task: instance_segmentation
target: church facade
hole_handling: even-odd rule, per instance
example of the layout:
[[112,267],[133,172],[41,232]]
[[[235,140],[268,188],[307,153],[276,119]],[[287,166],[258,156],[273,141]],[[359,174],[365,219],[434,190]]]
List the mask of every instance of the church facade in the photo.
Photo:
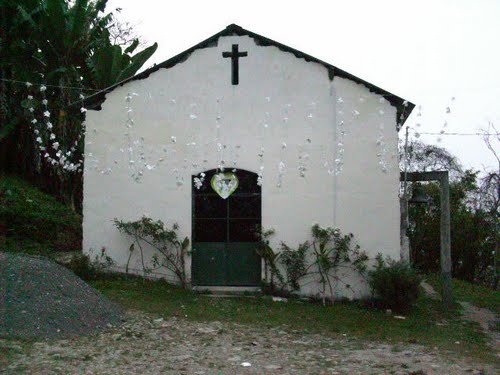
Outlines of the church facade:
[[[311,238],[311,227],[315,224],[339,229],[344,233],[353,233],[358,245],[373,258],[379,253],[398,259],[400,255],[399,165],[397,148],[399,128],[413,109],[413,105],[394,95],[331,65],[235,25],[230,25],[226,29],[186,51],[90,99],[86,122],[83,223],[85,253],[96,254],[104,247],[118,269],[141,273],[141,260],[134,254],[129,261],[131,238],[119,232],[114,225],[113,219],[129,221],[137,220],[144,216],[170,224],[178,223],[180,236],[190,238],[190,255],[185,262],[192,286],[259,287],[264,273],[261,259],[255,251],[254,228],[274,229],[271,245],[277,252],[282,241],[292,248]],[[347,284],[353,286],[348,292],[340,284],[335,295],[356,298],[367,293],[367,287],[358,276],[346,274]],[[318,294],[318,284],[311,279],[301,287],[301,294]],[[159,273],[155,275],[173,280],[172,275]],[[152,250],[145,253],[147,262],[152,255]]]

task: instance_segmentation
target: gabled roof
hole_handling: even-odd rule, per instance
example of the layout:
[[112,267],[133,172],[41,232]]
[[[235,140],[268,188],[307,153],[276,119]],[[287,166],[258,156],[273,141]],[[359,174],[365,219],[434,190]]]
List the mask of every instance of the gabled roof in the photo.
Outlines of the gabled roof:
[[144,79],[154,72],[164,68],[167,69],[172,67],[187,60],[191,53],[198,49],[210,47],[215,47],[219,38],[223,36],[242,36],[247,35],[254,39],[257,45],[264,46],[274,46],[283,51],[291,53],[297,57],[302,58],[309,62],[319,63],[327,68],[330,80],[337,76],[349,79],[365,86],[371,91],[382,96],[390,103],[397,108],[398,130],[406,120],[412,111],[415,105],[397,96],[351,74],[330,64],[297,50],[247,30],[235,24],[231,24],[221,31],[179,54],[138,74],[120,82],[98,93],[87,98],[86,105],[90,108],[100,109],[100,105],[105,101],[105,94],[110,92],[117,87],[125,84],[130,81]]

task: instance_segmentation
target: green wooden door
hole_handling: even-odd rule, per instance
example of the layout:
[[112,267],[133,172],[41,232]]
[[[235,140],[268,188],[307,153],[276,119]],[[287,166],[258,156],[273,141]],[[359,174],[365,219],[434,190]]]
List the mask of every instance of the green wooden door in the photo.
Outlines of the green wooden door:
[[193,201],[192,205],[193,215],[192,247],[193,251],[192,262],[192,279],[193,285],[204,286],[259,286],[261,281],[261,259],[256,253],[257,238],[255,232],[256,228],[261,227],[261,190],[257,183],[257,174],[241,170],[235,171],[239,181],[238,189],[228,199],[223,199],[212,190],[209,181],[217,171],[212,170],[205,173],[205,182],[200,189],[193,188]]

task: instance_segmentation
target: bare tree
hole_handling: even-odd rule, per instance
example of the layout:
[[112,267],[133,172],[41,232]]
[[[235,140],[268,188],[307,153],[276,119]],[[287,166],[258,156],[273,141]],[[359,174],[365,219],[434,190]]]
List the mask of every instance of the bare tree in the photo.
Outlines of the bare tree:
[[493,146],[493,144],[495,141],[500,143],[500,133],[496,128],[494,124],[490,121],[488,125],[488,128],[485,132],[483,129],[483,139],[488,149],[492,152],[496,159],[498,163],[499,169],[500,171],[500,156]]
[[[136,41],[138,41],[138,46],[139,50],[143,49],[149,43],[145,40],[141,36],[136,33],[137,25],[127,21],[121,21],[115,14],[113,17],[113,22],[108,29],[110,36],[110,40],[113,45],[119,45],[124,48],[130,45]],[[121,12],[121,8],[116,8],[116,12],[119,13]]]
[[500,208],[500,156],[494,145],[496,143],[500,144],[500,133],[496,128],[494,124],[490,120],[487,131],[483,130],[483,140],[488,148],[497,160],[498,166],[498,170],[487,173],[481,180],[480,192],[481,198],[481,208],[490,215],[490,219],[493,220],[495,230],[493,234],[495,246],[493,258],[494,260],[494,287],[496,290],[498,283],[497,260],[499,256],[498,252],[500,248],[499,242],[500,242],[499,234],[500,228],[500,216],[499,212]]
[[404,170],[405,156],[406,158],[408,172],[413,172],[438,171],[445,170],[449,171],[451,180],[459,178],[463,175],[463,169],[457,158],[445,149],[441,147],[433,145],[429,145],[417,140],[412,140],[407,146],[406,151],[403,146],[399,149],[400,156],[401,170]]

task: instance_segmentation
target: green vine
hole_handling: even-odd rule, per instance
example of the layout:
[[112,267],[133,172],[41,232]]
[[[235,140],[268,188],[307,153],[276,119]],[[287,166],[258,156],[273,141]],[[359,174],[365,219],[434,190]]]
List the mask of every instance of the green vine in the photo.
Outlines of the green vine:
[[296,292],[300,291],[300,281],[308,276],[316,276],[321,286],[321,295],[324,305],[327,301],[327,294],[333,297],[336,284],[343,283],[346,288],[352,288],[342,280],[337,271],[341,268],[350,268],[363,275],[366,273],[368,257],[366,253],[355,243],[353,233],[343,235],[339,229],[329,228],[323,228],[316,224],[311,228],[312,241],[307,241],[301,244],[296,249],[289,247],[285,242],[281,243],[279,252],[275,252],[270,245],[270,237],[276,233],[273,229],[267,230],[259,229],[260,240],[257,252],[264,261],[264,283],[272,294]]
[[[185,260],[188,255],[188,251],[190,240],[186,237],[181,240],[178,236],[178,225],[174,224],[171,229],[167,228],[161,220],[154,221],[153,219],[143,216],[140,220],[128,222],[115,219],[114,223],[120,232],[130,235],[134,240],[129,249],[129,254],[126,266],[126,271],[128,274],[129,265],[132,255],[136,250],[136,245],[139,250],[143,271],[145,275],[159,268],[166,268],[174,273],[183,288],[187,288],[189,282],[186,275]],[[144,244],[148,244],[157,251],[152,257],[152,265],[150,266],[145,264],[143,246]]]
[[[312,234],[313,238],[312,247],[312,251],[315,258],[314,264],[319,275],[319,281],[322,287],[321,291],[323,304],[326,304],[326,293],[328,288],[330,296],[333,296],[334,287],[332,282],[342,282],[337,273],[339,267],[344,266],[352,268],[362,274],[366,271],[368,258],[367,254],[360,249],[359,245],[354,243],[353,239],[354,237],[352,233],[343,236],[339,229],[329,228],[322,228],[317,224],[312,227]],[[350,288],[350,284],[345,286]]]

